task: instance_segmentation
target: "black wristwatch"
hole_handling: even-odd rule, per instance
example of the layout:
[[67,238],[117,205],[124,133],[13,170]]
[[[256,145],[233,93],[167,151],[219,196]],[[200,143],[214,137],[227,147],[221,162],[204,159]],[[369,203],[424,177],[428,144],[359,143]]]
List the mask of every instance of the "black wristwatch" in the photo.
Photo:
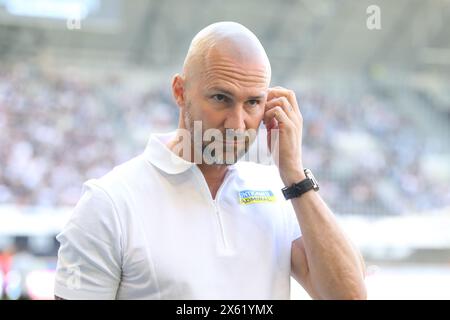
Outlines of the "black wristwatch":
[[297,197],[299,197],[306,192],[312,189],[315,191],[319,191],[319,186],[317,182],[317,181],[312,173],[310,169],[304,169],[304,171],[306,178],[303,180],[297,183],[295,183],[290,186],[283,188],[282,191],[285,198],[287,200]]

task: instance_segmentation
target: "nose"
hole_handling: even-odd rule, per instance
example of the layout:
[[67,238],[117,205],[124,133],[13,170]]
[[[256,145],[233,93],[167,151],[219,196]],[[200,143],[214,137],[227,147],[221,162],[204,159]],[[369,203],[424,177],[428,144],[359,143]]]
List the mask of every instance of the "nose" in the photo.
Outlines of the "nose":
[[225,121],[225,129],[241,130],[245,130],[246,129],[245,118],[246,115],[244,110],[242,106],[240,106],[236,105],[228,111],[227,117]]

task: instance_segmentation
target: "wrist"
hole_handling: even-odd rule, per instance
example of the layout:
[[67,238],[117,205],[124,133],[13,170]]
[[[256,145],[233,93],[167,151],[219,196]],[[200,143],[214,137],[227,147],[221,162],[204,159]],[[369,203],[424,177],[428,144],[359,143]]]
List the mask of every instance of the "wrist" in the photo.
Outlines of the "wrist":
[[285,183],[285,187],[282,190],[284,196],[286,200],[288,200],[302,196],[305,193],[311,190],[318,191],[319,187],[317,181],[312,173],[310,169],[304,169],[302,175],[297,172],[295,174],[293,173],[285,178],[283,181]]
[[285,186],[289,186],[295,183],[297,183],[307,178],[302,167],[299,168],[287,171],[284,172],[280,174],[282,180]]

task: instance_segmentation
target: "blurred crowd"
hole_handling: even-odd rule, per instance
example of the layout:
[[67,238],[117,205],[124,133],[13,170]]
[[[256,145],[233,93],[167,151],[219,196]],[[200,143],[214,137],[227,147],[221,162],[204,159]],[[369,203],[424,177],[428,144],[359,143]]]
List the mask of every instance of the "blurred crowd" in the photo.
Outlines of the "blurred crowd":
[[[412,214],[450,206],[450,183],[448,165],[444,164],[431,174],[427,167],[428,159],[440,159],[443,153],[442,144],[417,126],[410,118],[395,112],[395,105],[366,94],[351,102],[332,99],[321,94],[302,94],[302,113],[304,117],[304,144],[303,151],[305,167],[308,165],[318,173],[323,186],[322,191],[327,201],[337,212],[358,214],[363,213],[372,215],[385,214]],[[447,140],[447,153],[450,146]]]
[[0,203],[14,203],[20,205],[53,206],[72,205],[79,199],[82,182],[92,178],[97,178],[112,169],[114,165],[121,163],[141,151],[142,137],[132,136],[163,128],[170,127],[174,122],[175,111],[157,87],[141,92],[126,89],[120,77],[110,76],[94,81],[77,76],[70,72],[53,73],[48,70],[21,65],[0,68],[0,131],[2,135],[0,139]]
[[[12,239],[13,241],[0,250],[0,300],[8,300],[49,299],[53,299],[54,271],[56,267],[56,243],[53,243],[54,250],[48,250],[43,256],[42,252],[38,252],[29,246],[28,242],[36,241],[36,239],[29,241],[27,237],[19,236]],[[53,238],[54,242],[57,241]]]
[[[49,70],[28,64],[0,65],[0,204],[14,204],[26,206],[72,206],[79,200],[82,183],[88,179],[100,177],[115,166],[142,152],[149,133],[167,131],[176,128],[178,113],[170,94],[169,82],[136,89],[123,75],[106,75],[101,78],[76,76],[71,72]],[[342,102],[317,92],[298,92],[305,124],[303,154],[305,166],[311,168],[321,183],[323,196],[337,213],[368,214],[406,214],[450,205],[450,187],[448,181],[427,174],[423,163],[424,157],[432,153],[433,142],[408,119],[395,113],[390,103],[366,94],[355,102]]]

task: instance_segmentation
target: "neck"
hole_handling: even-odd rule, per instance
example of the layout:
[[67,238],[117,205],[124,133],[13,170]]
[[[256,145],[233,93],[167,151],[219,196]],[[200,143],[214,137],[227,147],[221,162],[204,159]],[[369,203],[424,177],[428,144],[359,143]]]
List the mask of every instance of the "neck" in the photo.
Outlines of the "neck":
[[[211,193],[212,197],[215,198],[217,192],[221,185],[228,170],[228,165],[210,165],[201,163],[197,165],[203,175]],[[190,155],[182,153],[183,148],[180,148],[180,135],[177,133],[173,140],[171,140],[166,144],[169,149],[180,157],[189,162],[194,162],[194,148],[191,149]]]
[[198,167],[202,173],[207,183],[213,199],[215,199],[218,190],[222,184],[225,176],[229,168],[225,165],[215,165],[197,164]]
[[226,165],[216,165],[198,164],[197,166],[205,177],[205,179],[213,181],[222,181],[226,174],[228,170],[228,166]]

